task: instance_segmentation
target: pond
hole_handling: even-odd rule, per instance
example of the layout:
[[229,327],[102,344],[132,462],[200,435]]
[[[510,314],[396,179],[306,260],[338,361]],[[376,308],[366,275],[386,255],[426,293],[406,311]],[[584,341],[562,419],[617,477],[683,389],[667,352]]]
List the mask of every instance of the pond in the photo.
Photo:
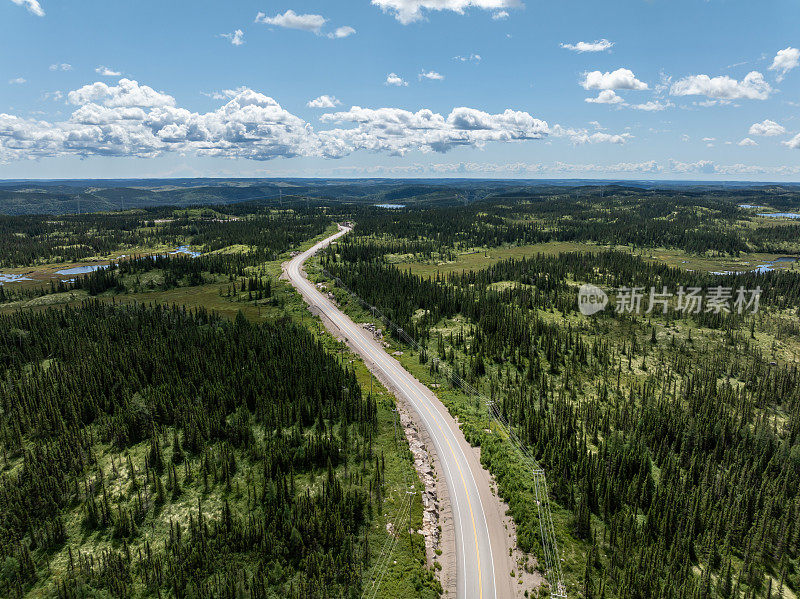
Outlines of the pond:
[[201,252],[192,251],[188,246],[184,245],[177,248],[175,251],[171,252],[172,255],[179,254],[185,254],[191,257],[195,258],[201,256]]
[[63,275],[74,275],[87,274],[108,267],[107,263],[106,265],[90,265],[77,267],[56,271],[56,274]]
[[8,283],[14,283],[24,281],[30,281],[34,279],[32,279],[23,275],[15,274],[8,274],[0,273],[0,285]]
[[794,213],[785,212],[781,213],[759,213],[758,216],[768,217],[783,218],[800,219],[800,213]]
[[389,209],[401,209],[406,207],[406,205],[402,204],[394,204],[387,203],[383,204],[376,204],[375,206],[377,207]]

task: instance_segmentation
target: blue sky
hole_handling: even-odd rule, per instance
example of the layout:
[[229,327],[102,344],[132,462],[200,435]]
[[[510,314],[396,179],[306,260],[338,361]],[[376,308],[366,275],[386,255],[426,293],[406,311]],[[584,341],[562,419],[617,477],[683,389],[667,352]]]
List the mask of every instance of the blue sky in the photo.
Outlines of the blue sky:
[[626,0],[537,2],[512,0],[387,0],[226,2],[0,0],[0,178],[80,178],[218,176],[428,177],[705,179],[800,180],[800,8],[794,0],[760,2],[732,0]]

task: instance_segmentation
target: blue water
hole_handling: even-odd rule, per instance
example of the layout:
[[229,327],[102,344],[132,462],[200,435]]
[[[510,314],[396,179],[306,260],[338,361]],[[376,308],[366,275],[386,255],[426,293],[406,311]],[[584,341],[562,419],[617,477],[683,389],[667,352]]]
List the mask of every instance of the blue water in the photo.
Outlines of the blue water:
[[777,217],[775,218],[781,217],[795,219],[800,219],[800,213],[793,213],[785,212],[783,213],[759,213],[758,216],[769,217]]
[[762,209],[767,208],[766,206],[756,205],[746,204],[742,204],[738,206],[741,208],[750,209]]
[[794,257],[780,257],[773,261],[759,266],[755,270],[755,272],[760,273],[764,273],[769,272],[775,270],[774,266],[776,263],[787,262],[796,262],[798,259]]
[[[780,257],[772,261],[758,266],[751,272],[753,272],[761,274],[770,272],[774,270],[777,263],[797,262],[799,258],[793,257]],[[743,274],[749,271],[713,271],[708,274],[715,275],[720,275]]]
[[202,254],[199,252],[192,251],[189,247],[184,245],[177,248],[175,251],[171,252],[171,254],[185,254],[190,256],[194,258],[198,257]]
[[34,279],[32,279],[23,275],[13,274],[8,274],[0,273],[0,285],[7,283],[14,283],[24,281],[30,281]]
[[74,275],[87,274],[93,272],[97,270],[103,269],[108,267],[108,265],[89,265],[85,266],[77,267],[57,271],[56,274],[65,275]]
[[388,203],[384,204],[376,204],[375,206],[377,207],[389,209],[401,209],[406,207],[406,205],[402,204],[391,204]]

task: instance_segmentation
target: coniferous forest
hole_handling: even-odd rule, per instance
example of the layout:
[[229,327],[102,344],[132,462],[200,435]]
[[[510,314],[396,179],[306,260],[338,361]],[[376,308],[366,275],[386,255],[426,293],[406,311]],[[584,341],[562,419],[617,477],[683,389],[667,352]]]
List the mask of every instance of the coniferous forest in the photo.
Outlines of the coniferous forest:
[[[647,254],[618,246],[626,229],[609,223],[575,227],[576,213],[536,239],[565,240],[560,230],[582,231],[593,244],[580,251],[565,251],[559,244],[534,246],[531,250],[508,248],[508,239],[473,221],[436,217],[434,208],[424,212],[408,210],[369,220],[324,257],[325,277],[333,277],[423,344],[418,359],[434,382],[442,364],[498,402],[501,412],[547,472],[553,499],[559,507],[558,525],[571,591],[583,597],[667,598],[794,597],[800,588],[800,370],[798,349],[800,274],[795,270],[692,271],[653,259]],[[539,521],[519,468],[491,435],[487,410],[468,399],[451,404],[482,451],[484,462],[497,476],[519,526],[518,541],[526,550],[539,551]],[[674,309],[639,313],[614,310],[620,286],[674,290],[678,286],[762,289],[758,313],[717,310],[682,313]],[[687,227],[675,219],[675,231],[686,231],[691,243],[665,237],[673,223],[652,230],[661,238],[649,240],[646,227],[636,234],[636,245],[668,246],[730,256],[742,248],[752,251],[765,240],[778,245],[783,238],[767,235],[787,225],[755,229],[708,230],[707,249],[695,233],[702,220]],[[590,318],[578,313],[577,287],[587,282],[608,290],[611,308]],[[540,226],[514,221],[512,237]],[[519,256],[490,261],[493,247]],[[517,215],[530,209],[517,206],[500,209]],[[672,206],[651,206],[650,212],[665,214]]]
[[[145,590],[181,597],[311,597],[349,597],[358,592],[364,562],[363,531],[380,491],[381,464],[371,445],[376,423],[375,401],[363,396],[352,374],[303,329],[288,322],[254,325],[241,318],[232,323],[207,314],[174,308],[120,307],[88,302],[80,307],[3,317],[0,325],[2,370],[6,373],[0,389],[4,473],[0,482],[0,552],[2,596],[22,596],[39,577],[51,577],[53,597],[134,596]],[[72,547],[88,536],[104,549],[87,555]],[[344,460],[358,466],[343,474],[338,470]],[[183,511],[172,510],[178,499]]]
[[[280,262],[346,220],[356,229],[308,266],[312,279],[325,284],[355,319],[376,321],[330,277],[385,314],[423,347],[412,351],[390,327],[385,337],[405,367],[439,393],[495,478],[517,527],[517,544],[541,571],[540,525],[528,473],[508,439],[496,434],[488,406],[458,390],[446,373],[454,373],[488,396],[547,474],[568,596],[586,599],[793,599],[800,590],[800,278],[795,262],[800,252],[797,221],[762,216],[758,211],[798,211],[800,201],[785,190],[720,191],[602,187],[491,190],[467,203],[441,189],[412,186],[379,199],[405,202],[405,208],[380,208],[370,196],[354,200],[274,197],[222,206],[154,207],[96,214],[0,217],[0,271],[23,278],[0,283],[0,597],[216,597],[228,599],[360,597],[369,589],[384,539],[400,540],[388,582],[377,596],[434,598],[439,592],[419,534],[390,532],[394,493],[405,499],[408,480],[407,447],[393,439],[392,402],[373,388],[361,364],[324,334],[280,274]],[[663,310],[615,310],[625,288],[680,288],[762,289],[758,310],[678,311],[674,296]],[[581,315],[576,297],[582,283],[606,290],[610,306],[594,316]],[[87,264],[101,267],[85,274],[59,275],[58,270]],[[519,590],[529,597],[549,597],[547,584]]]

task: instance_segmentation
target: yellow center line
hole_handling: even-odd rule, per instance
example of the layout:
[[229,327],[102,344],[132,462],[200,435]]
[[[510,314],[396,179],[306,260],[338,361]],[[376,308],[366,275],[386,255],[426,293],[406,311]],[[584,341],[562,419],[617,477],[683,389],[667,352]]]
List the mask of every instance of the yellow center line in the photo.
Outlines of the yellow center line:
[[[482,574],[480,552],[477,535],[477,529],[469,491],[460,462],[454,449],[438,418],[432,412],[425,398],[421,397],[423,406],[440,431],[446,442],[457,467],[468,504],[473,532],[478,569],[479,587],[479,597],[483,599]],[[374,353],[368,343],[364,343],[361,339],[356,339],[363,342],[357,343],[376,361],[382,361],[384,373],[389,368],[397,373],[398,369],[383,352]],[[420,397],[419,393],[406,379],[411,376],[398,362],[400,374],[399,379],[401,383],[412,396]],[[344,327],[355,333],[354,337],[361,337],[361,332],[351,328],[343,318],[339,316],[338,311],[331,303],[332,310],[328,316],[335,316]],[[311,283],[300,276],[300,282],[306,284],[307,291],[319,296],[318,303],[328,303],[324,297]],[[298,268],[307,258],[314,253],[317,248],[313,248],[307,252],[309,256],[303,255]],[[452,429],[448,428],[452,434]]]

